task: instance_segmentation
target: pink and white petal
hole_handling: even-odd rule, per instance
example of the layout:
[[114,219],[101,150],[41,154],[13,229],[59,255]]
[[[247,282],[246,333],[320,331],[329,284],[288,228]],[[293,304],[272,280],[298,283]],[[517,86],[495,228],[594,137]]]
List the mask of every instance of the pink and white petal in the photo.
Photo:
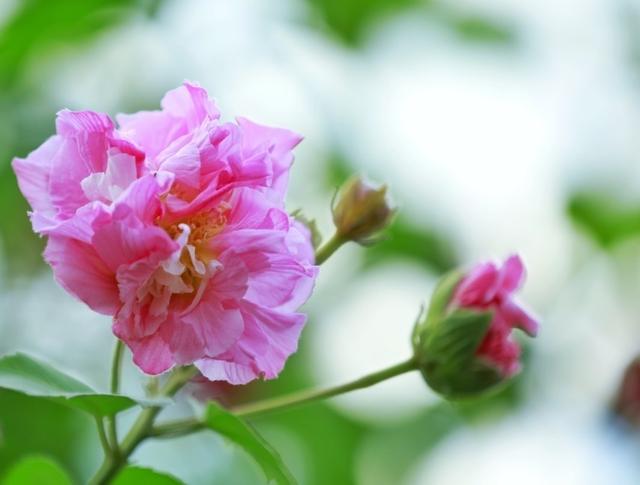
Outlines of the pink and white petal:
[[497,293],[497,285],[499,281],[499,272],[494,263],[482,263],[473,268],[463,279],[456,290],[454,299],[463,307],[472,306],[482,306],[491,302],[495,297]]
[[231,250],[221,255],[218,260],[223,266],[215,272],[208,283],[212,292],[219,301],[230,300],[239,300],[247,293],[249,272],[243,258],[239,256]]
[[208,299],[207,294],[191,312],[182,316],[182,321],[192,327],[201,340],[204,345],[204,354],[210,356],[215,356],[223,353],[236,343],[242,334],[244,329],[244,324],[242,315],[238,309],[224,309],[219,302],[209,298]]
[[44,258],[52,268],[56,281],[67,291],[85,303],[96,312],[108,315],[115,315],[121,305],[114,273],[104,263],[95,250],[89,245],[73,239],[56,236],[50,236],[44,254]]
[[499,310],[505,320],[510,326],[519,328],[532,337],[536,336],[539,328],[539,324],[536,318],[531,315],[520,305],[510,299],[508,299],[501,305]]
[[63,109],[57,113],[56,124],[56,129],[58,134],[67,137],[73,137],[90,133],[103,133],[110,132],[114,128],[112,120],[107,114],[90,111],[72,111],[67,109]]
[[171,369],[175,364],[171,351],[168,344],[158,332],[154,334],[139,340],[125,341],[133,354],[133,361],[144,373],[151,375],[157,375],[165,372]]
[[225,251],[230,250],[240,254],[259,252],[267,254],[281,254],[286,252],[285,235],[282,231],[265,230],[257,229],[240,229],[218,234],[211,242],[211,248],[216,254],[221,254]]
[[200,186],[200,153],[198,147],[192,143],[187,143],[176,152],[164,160],[160,161],[158,165],[160,170],[174,174],[176,181],[191,188],[198,189]]
[[91,243],[94,232],[94,227],[110,220],[111,216],[108,211],[108,207],[99,202],[92,202],[81,207],[77,210],[74,217],[61,221],[57,221],[41,219],[39,214],[34,214],[32,218],[33,224],[41,227],[41,233],[48,236],[59,236],[72,238],[85,243]]
[[112,133],[113,125],[107,115],[87,111],[83,112],[73,112],[65,110],[59,112],[56,124],[62,142],[59,149],[51,160],[51,167],[49,185],[49,191],[52,205],[58,209],[60,220],[72,217],[77,209],[89,201],[81,188],[81,181],[91,174],[97,172],[102,172],[106,170],[110,137]]
[[56,211],[51,201],[49,193],[49,187],[50,173],[52,165],[51,161],[60,149],[63,142],[60,136],[52,136],[39,147],[33,151],[24,159],[16,158],[12,161],[12,166],[15,172],[20,190],[28,201],[34,211],[41,212],[50,217],[55,216]]
[[285,211],[278,208],[273,208],[273,203],[266,196],[263,191],[245,187],[241,187],[234,190],[229,200],[231,206],[231,210],[228,216],[228,222],[225,230],[230,231],[236,228],[247,229],[280,229],[287,230],[289,226],[288,217]]
[[52,166],[50,174],[49,191],[51,203],[58,210],[58,219],[72,218],[78,208],[89,202],[81,186],[81,181],[92,173],[104,171],[107,158],[107,146],[104,144],[102,155],[96,154],[99,159],[95,161],[95,165],[103,165],[95,169],[93,161],[87,158],[84,140],[76,138],[64,138],[59,150],[51,161]]
[[292,255],[279,255],[266,258],[261,253],[253,253],[245,256],[245,261],[250,273],[249,285],[245,297],[248,300],[259,305],[283,311],[294,311],[307,301],[312,292],[318,271],[317,267],[300,264]]
[[265,151],[269,153],[273,166],[273,172],[272,187],[282,195],[286,192],[288,181],[288,173],[293,160],[292,150],[303,140],[302,136],[285,129],[269,127],[255,123],[245,118],[237,118],[237,122],[243,131],[245,139],[245,144],[249,144],[254,147],[262,147]]
[[[269,378],[275,377],[282,368],[287,358],[297,350],[299,337],[306,321],[306,315],[297,313],[281,312],[259,306],[243,299],[241,304],[246,330],[239,344],[245,352],[253,356],[258,367]],[[263,337],[267,339],[268,344],[265,348]]]
[[292,218],[290,224],[290,228],[287,234],[286,243],[290,252],[297,260],[313,265],[315,261],[315,253],[312,242],[312,238],[310,230],[302,223]]
[[151,169],[156,169],[158,168],[154,163],[155,158],[173,141],[187,133],[185,124],[166,113],[159,111],[143,111],[133,114],[118,114],[116,117],[119,127],[119,134],[124,138],[131,141],[145,153]]
[[133,217],[115,218],[109,223],[94,228],[94,234],[92,240],[93,245],[107,267],[113,272],[117,271],[120,266],[131,264],[142,259],[149,259],[152,264],[158,264],[169,257],[177,248],[176,244],[163,230],[156,226],[149,226],[143,225]]
[[225,381],[235,385],[241,385],[246,384],[258,378],[259,374],[248,364],[243,364],[233,361],[222,360],[211,358],[203,358],[195,362],[195,365],[205,378],[212,381]]
[[194,83],[184,81],[183,85],[166,93],[161,102],[162,109],[174,117],[180,118],[185,120],[189,129],[193,129],[206,119],[217,119],[220,115],[215,103],[209,99],[206,90]]
[[133,214],[141,221],[148,224],[155,224],[156,218],[161,215],[162,207],[160,197],[165,194],[173,184],[174,176],[167,172],[160,172],[153,174],[148,174],[138,179],[125,190],[115,202],[114,213],[123,207],[130,209]]
[[501,286],[500,290],[503,294],[507,295],[518,289],[524,281],[526,274],[524,265],[519,255],[511,255],[504,263],[500,270],[501,276]]
[[504,377],[510,377],[517,373],[520,368],[519,359],[521,351],[517,342],[512,338],[510,329],[506,323],[500,321],[500,316],[497,315],[482,343],[477,351],[477,355],[492,365],[501,372]]

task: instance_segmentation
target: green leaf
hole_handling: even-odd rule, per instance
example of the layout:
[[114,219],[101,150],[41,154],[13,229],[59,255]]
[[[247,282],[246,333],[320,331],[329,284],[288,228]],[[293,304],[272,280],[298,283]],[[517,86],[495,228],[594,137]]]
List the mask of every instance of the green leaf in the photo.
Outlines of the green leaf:
[[312,6],[324,25],[330,29],[334,34],[347,44],[354,45],[360,44],[369,29],[390,15],[426,2],[419,0],[306,0]]
[[369,267],[381,264],[393,259],[408,259],[428,269],[443,272],[451,269],[456,265],[457,259],[453,250],[453,244],[449,238],[434,228],[422,225],[417,225],[405,217],[399,216],[393,222],[384,232],[382,241],[371,247],[364,253],[365,265]]
[[120,472],[112,483],[112,485],[138,485],[142,484],[147,485],[183,485],[183,482],[172,476],[167,474],[158,472],[154,470],[146,468],[129,466]]
[[72,481],[64,470],[55,462],[49,458],[40,456],[30,456],[22,459],[11,468],[0,482],[3,485],[26,485],[30,484],[47,485],[71,485]]
[[34,358],[22,353],[0,357],[0,387],[27,395],[46,399],[64,404],[100,417],[109,416],[138,405],[162,404],[162,401],[155,402],[143,400],[136,400],[128,396],[100,393],[78,380]]
[[603,192],[578,192],[571,196],[567,206],[567,212],[574,223],[581,228],[594,240],[604,248],[610,248],[627,239],[640,236],[640,204],[625,204],[618,200],[613,195]]
[[297,482],[288,470],[277,452],[249,425],[241,419],[225,410],[214,402],[208,404],[205,419],[205,425],[241,447],[258,463],[269,480],[273,480],[280,485],[291,485]]

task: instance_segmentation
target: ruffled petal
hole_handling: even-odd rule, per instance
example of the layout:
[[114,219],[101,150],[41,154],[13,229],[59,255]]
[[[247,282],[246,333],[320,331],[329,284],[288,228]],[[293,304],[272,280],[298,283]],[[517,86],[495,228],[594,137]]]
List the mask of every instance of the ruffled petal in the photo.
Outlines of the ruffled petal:
[[[182,316],[182,320],[187,324],[191,325],[195,333],[200,337],[204,347],[204,354],[210,356],[216,356],[226,351],[235,343],[243,333],[244,325],[241,313],[236,309],[224,309],[219,302],[214,299],[210,300],[205,297],[196,308],[187,315]],[[198,357],[202,355],[202,348],[199,353]]]
[[268,155],[272,165],[273,176],[272,177],[271,187],[284,196],[288,183],[288,176],[289,170],[293,161],[293,155],[292,150],[304,139],[300,135],[285,129],[275,128],[261,125],[244,118],[238,117],[237,122],[243,132],[246,147],[255,150],[262,150]]
[[501,275],[501,286],[500,291],[506,295],[510,294],[520,288],[524,281],[526,274],[524,265],[519,255],[511,255],[504,263],[500,271]]
[[241,385],[249,383],[259,377],[259,373],[254,370],[250,364],[244,364],[233,361],[218,360],[211,358],[205,358],[195,361],[195,365],[205,378],[212,381],[225,381],[235,385]]
[[501,305],[500,310],[504,318],[510,326],[520,328],[530,336],[534,338],[537,334],[539,326],[537,320],[518,304],[512,300],[508,300]]
[[31,153],[25,159],[15,158],[11,164],[16,174],[17,180],[21,191],[30,204],[34,211],[40,212],[51,217],[55,215],[56,210],[51,201],[49,191],[49,186],[51,166],[52,160],[60,149],[63,142],[59,136],[53,136]]
[[475,267],[462,281],[456,290],[454,299],[463,307],[476,306],[483,306],[492,302],[498,290],[497,284],[498,284],[499,273],[494,263],[484,263]]
[[104,263],[94,248],[87,244],[70,238],[55,236],[50,236],[43,257],[52,268],[56,281],[67,291],[85,303],[94,310],[100,313],[108,315],[115,315],[121,305],[114,274]]

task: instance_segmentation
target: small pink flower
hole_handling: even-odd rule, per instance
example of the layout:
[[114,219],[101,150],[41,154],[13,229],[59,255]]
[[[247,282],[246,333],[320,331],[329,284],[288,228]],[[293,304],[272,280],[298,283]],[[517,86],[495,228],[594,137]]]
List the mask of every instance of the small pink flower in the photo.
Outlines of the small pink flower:
[[523,284],[525,277],[525,269],[519,256],[513,255],[507,259],[501,267],[491,262],[479,264],[466,274],[457,287],[451,304],[458,307],[493,311],[493,317],[489,329],[477,351],[478,356],[494,366],[507,378],[519,371],[520,347],[511,334],[514,327],[520,328],[531,336],[535,336],[538,329],[538,322],[514,300],[513,295]]
[[60,285],[97,311],[114,317],[113,331],[132,349],[135,363],[148,374],[159,374],[176,365],[195,364],[207,378],[241,385],[258,377],[275,378],[282,369],[288,356],[295,351],[306,316],[296,311],[310,296],[317,273],[308,230],[285,213],[284,202],[293,149],[302,139],[288,130],[267,127],[239,118],[236,123],[220,123],[218,110],[201,87],[187,83],[164,96],[161,110],[118,116],[118,129],[107,115],[90,112],[60,111],[57,121],[57,133],[25,159],[15,159],[13,165],[21,190],[32,206],[31,220],[35,231],[49,238],[44,255]]

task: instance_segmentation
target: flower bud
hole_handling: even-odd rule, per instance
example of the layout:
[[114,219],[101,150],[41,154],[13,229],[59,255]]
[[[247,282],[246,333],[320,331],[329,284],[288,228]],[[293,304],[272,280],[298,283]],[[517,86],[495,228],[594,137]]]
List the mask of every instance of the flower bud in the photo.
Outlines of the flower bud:
[[424,377],[429,386],[446,397],[455,398],[470,396],[480,393],[491,388],[517,373],[520,368],[520,347],[511,334],[513,328],[520,328],[531,336],[536,335],[538,324],[523,308],[514,301],[512,294],[522,285],[525,273],[519,256],[512,256],[500,267],[491,262],[480,264],[467,273],[455,271],[444,276],[436,287],[428,311],[419,320],[414,328],[413,339],[415,358]]
[[354,241],[363,244],[374,242],[376,236],[389,225],[395,212],[389,199],[386,185],[378,186],[364,180],[359,176],[353,176],[339,189],[333,208],[333,219],[338,234],[342,239]]

